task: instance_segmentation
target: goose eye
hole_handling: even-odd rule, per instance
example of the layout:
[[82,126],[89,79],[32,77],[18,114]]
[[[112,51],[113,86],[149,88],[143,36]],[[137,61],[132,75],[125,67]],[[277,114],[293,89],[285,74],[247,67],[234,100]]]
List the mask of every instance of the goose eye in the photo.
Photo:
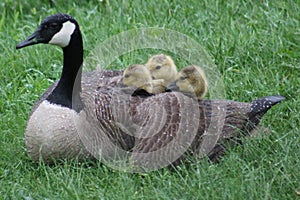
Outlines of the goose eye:
[[157,69],[157,70],[161,68],[161,66],[156,66],[155,69]]
[[54,29],[58,27],[58,24],[56,23],[52,23],[48,26],[53,29]]
[[187,78],[183,76],[182,77],[181,75],[180,80],[185,80]]

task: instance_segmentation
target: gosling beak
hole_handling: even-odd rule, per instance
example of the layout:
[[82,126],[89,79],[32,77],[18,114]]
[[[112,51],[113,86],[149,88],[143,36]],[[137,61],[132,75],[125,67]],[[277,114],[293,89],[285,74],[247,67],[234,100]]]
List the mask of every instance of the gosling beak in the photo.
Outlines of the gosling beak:
[[166,87],[166,91],[179,91],[180,90],[178,86],[176,85],[176,81],[175,81],[171,83]]
[[18,49],[28,46],[33,45],[38,43],[37,37],[38,35],[38,31],[36,31],[26,39],[18,44],[16,47],[16,49]]

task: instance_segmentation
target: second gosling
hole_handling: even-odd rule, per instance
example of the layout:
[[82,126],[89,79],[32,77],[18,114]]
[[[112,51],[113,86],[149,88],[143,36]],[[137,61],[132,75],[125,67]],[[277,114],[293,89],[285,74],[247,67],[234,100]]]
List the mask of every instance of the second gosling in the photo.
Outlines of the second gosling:
[[177,69],[172,58],[171,57],[164,54],[157,54],[159,55],[155,55],[150,58],[149,59],[145,65],[148,70],[150,71],[151,75],[154,80],[161,79],[165,80],[164,81],[165,86],[169,85],[171,82],[175,81],[177,73]]

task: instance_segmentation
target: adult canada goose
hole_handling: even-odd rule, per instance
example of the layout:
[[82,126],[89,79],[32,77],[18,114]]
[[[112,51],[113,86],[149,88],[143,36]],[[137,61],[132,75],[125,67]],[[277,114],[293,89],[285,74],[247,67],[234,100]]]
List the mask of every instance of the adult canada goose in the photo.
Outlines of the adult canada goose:
[[144,90],[150,94],[155,94],[160,93],[165,91],[164,83],[163,79],[154,80],[152,79],[150,71],[143,65],[135,64],[129,66],[124,70],[123,75],[123,84],[130,86],[136,87],[138,89]]
[[166,87],[168,85],[176,79],[177,71],[176,65],[174,63],[173,59],[169,56],[162,54],[151,56],[145,65],[150,71],[151,74],[153,79],[164,79]]
[[201,68],[201,67],[195,65],[191,65],[186,67],[185,67],[180,70],[175,81],[168,86],[168,90],[169,89],[173,91],[179,91],[192,95],[196,96],[199,99],[203,99],[207,92],[208,83],[207,82],[206,76],[204,72]]
[[[191,98],[176,92],[164,93],[151,96],[147,98],[141,98],[137,96],[124,96],[110,84],[112,77],[122,76],[122,72],[116,71],[103,71],[86,73],[82,74],[81,67],[83,60],[83,50],[82,39],[78,23],[69,14],[55,14],[44,19],[36,31],[26,39],[17,45],[17,49],[36,44],[42,43],[60,46],[63,50],[63,66],[61,78],[44,93],[34,107],[28,120],[25,135],[27,151],[32,160],[38,161],[41,157],[45,162],[51,162],[55,159],[81,157],[93,157],[100,149],[105,156],[115,155],[114,148],[117,147],[122,150],[133,153],[133,159],[139,164],[144,165],[149,157],[144,157],[144,152],[154,151],[167,145],[175,136],[193,138],[188,145],[191,153],[185,153],[175,161],[160,153],[159,159],[175,164],[182,160],[188,154],[198,155],[200,151],[208,155],[213,159],[218,157],[223,150],[221,146],[222,142],[229,139],[242,137],[241,132],[245,134],[253,129],[259,122],[261,118],[271,107],[285,98],[280,96],[273,96],[261,98],[249,103],[231,101],[211,100],[195,101]],[[218,132],[217,137],[210,138],[206,133],[213,133],[214,131]],[[217,123],[220,118],[224,118],[223,123]],[[136,131],[140,127],[144,132]],[[191,137],[191,132],[195,133],[195,137]],[[110,141],[114,147],[107,145]],[[220,108],[226,111],[220,113]],[[184,134],[190,130],[190,135]],[[147,137],[152,132],[152,137]]]

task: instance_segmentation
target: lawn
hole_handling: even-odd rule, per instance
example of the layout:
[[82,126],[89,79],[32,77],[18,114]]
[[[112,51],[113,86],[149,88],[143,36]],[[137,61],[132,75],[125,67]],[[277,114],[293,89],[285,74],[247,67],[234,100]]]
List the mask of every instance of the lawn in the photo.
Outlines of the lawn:
[[[0,103],[1,130],[0,139],[0,199],[300,199],[300,92],[300,5],[298,1],[287,0],[281,1],[254,0],[210,1],[206,0],[189,2],[176,0],[172,1],[122,1],[116,2],[107,0],[71,1],[54,0],[55,5],[51,7],[48,0],[38,1],[5,0],[0,3],[0,74],[1,78]],[[31,108],[40,95],[60,76],[62,52],[58,47],[39,45],[16,51],[15,47],[17,43],[33,32],[41,20],[47,16],[58,12],[69,13],[80,23],[83,36],[86,58],[96,45],[112,36],[131,29],[153,27],[174,30],[186,35],[198,42],[207,52],[216,66],[224,83],[226,99],[249,102],[259,97],[280,94],[286,97],[286,101],[272,108],[264,117],[261,124],[271,130],[270,136],[247,139],[242,147],[230,148],[219,163],[211,163],[205,159],[189,166],[181,166],[174,171],[164,169],[144,174],[133,174],[116,171],[98,162],[88,162],[66,161],[53,165],[31,162],[27,155],[24,140],[24,131]],[[112,64],[112,68],[121,69],[131,63],[145,59],[152,53],[160,51],[146,49],[137,51],[120,57]],[[177,63],[185,63],[183,59],[173,54]]]

